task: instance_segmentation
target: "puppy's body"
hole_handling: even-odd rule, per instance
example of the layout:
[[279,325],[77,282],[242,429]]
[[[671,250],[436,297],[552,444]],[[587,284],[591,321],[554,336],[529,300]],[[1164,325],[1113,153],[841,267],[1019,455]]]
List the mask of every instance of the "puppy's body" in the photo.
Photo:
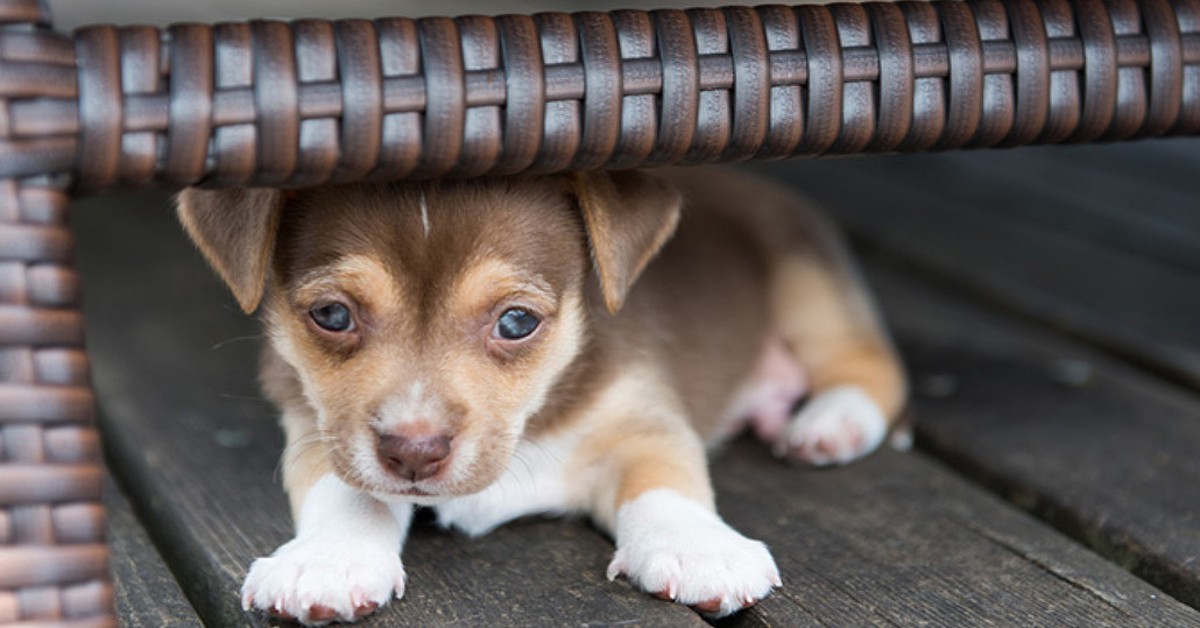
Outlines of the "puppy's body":
[[[226,193],[186,192],[181,204],[185,224],[249,310],[268,277],[263,316],[270,334],[262,375],[266,392],[281,408],[288,441],[283,474],[297,522],[297,538],[253,566],[243,592],[246,605],[312,623],[357,617],[403,592],[404,577],[398,554],[414,505],[430,505],[444,524],[478,535],[512,518],[533,513],[586,513],[615,537],[617,551],[609,570],[649,591],[719,615],[732,612],[764,597],[780,580],[765,547],[738,534],[716,517],[703,449],[749,425],[780,454],[816,464],[848,462],[875,449],[903,401],[904,379],[866,297],[831,232],[793,196],[754,180],[713,170],[629,174],[331,188],[249,201],[265,208],[254,224],[280,224],[269,271],[238,271],[262,244],[219,242],[205,221],[214,206],[249,202]],[[346,302],[354,329],[334,332],[313,326],[331,304]],[[503,319],[516,309],[538,320],[535,332],[516,340],[504,337]],[[330,544],[354,547],[331,563]],[[806,394],[811,400],[795,414],[794,405]],[[670,242],[680,208],[684,217]]]

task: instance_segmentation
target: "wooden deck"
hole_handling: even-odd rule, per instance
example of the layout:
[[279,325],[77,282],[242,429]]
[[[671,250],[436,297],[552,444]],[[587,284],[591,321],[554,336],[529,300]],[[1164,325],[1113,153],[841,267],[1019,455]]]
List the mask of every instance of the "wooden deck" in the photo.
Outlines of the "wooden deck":
[[[786,587],[754,609],[721,624],[758,626],[963,625],[1200,626],[1200,299],[1200,140],[1173,140],[1120,145],[847,159],[755,166],[820,198],[849,227],[912,373],[918,440],[911,453],[887,451],[849,469],[814,471],[785,467],[750,440],[733,443],[714,463],[721,511],[737,528],[773,547]],[[240,312],[180,234],[162,194],[91,198],[75,212],[107,449],[115,479],[110,515],[120,610],[129,626],[254,625],[262,620],[242,613],[236,592],[249,562],[288,538],[291,526],[275,469],[282,441],[271,409],[255,388],[257,326]],[[364,625],[704,625],[699,615],[603,579],[610,543],[583,522],[531,519],[476,540],[419,524],[404,553],[411,584],[405,598]]]

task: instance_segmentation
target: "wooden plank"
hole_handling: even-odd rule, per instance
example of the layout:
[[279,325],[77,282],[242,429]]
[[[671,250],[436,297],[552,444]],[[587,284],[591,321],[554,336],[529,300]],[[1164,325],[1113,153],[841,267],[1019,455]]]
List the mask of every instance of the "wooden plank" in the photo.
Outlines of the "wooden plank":
[[[281,443],[272,407],[260,397],[255,380],[258,329],[253,321],[241,314],[183,237],[162,195],[91,199],[74,210],[88,307],[89,337],[110,464],[151,525],[167,559],[206,625],[239,625],[253,620],[241,610],[238,592],[248,564],[291,537],[285,497],[275,478]],[[637,623],[672,626],[705,625],[695,613],[608,582],[604,576],[612,545],[598,533],[577,522],[536,520],[505,527],[478,541],[424,526],[414,531],[404,557],[410,584],[404,599],[362,625],[520,624],[569,625]]]
[[[1179,159],[1162,159],[1160,144],[1147,142],[1140,145],[1034,147],[1011,151],[983,151],[913,156],[879,163],[889,180],[938,183],[932,194],[951,195],[962,206],[1072,239],[1200,275],[1200,180],[1169,166]],[[1200,141],[1186,143],[1200,153]]]
[[759,445],[742,439],[716,463],[719,504],[729,521],[748,535],[763,539],[771,546],[783,574],[784,588],[732,623],[754,626],[846,625],[850,626],[899,625],[973,626],[978,625],[1055,625],[1096,626],[1149,625],[1200,626],[1200,614],[999,500],[986,495],[919,453],[900,454],[888,449],[857,465],[830,471],[786,470]]
[[108,534],[111,557],[110,566],[114,581],[116,610],[122,625],[133,628],[196,627],[203,625],[133,512],[127,500],[111,480],[105,490],[105,503],[107,510]]
[[1100,353],[1049,332],[986,312],[888,269],[891,260],[880,259],[870,268],[921,395],[917,396],[918,445],[989,486],[1009,500],[1047,520],[1114,561],[1186,603],[1200,607],[1200,456],[1200,396],[1164,383]]
[[[1065,175],[1075,152],[1021,151],[844,159],[758,167],[821,200],[861,239],[995,304],[1050,323],[1191,386],[1200,387],[1200,326],[1195,323],[1200,307],[1200,241],[1180,217],[1196,213],[1200,189],[1196,176],[1181,179],[1173,189],[1130,180],[1122,184],[1176,214],[1168,221],[1159,210],[1146,212],[1161,217],[1138,223],[1135,214],[1119,209],[1127,197],[1097,184],[1096,178],[1082,179]],[[1023,153],[1067,161],[1058,170],[1043,164],[1038,185],[1028,183],[1035,173],[1025,166],[1021,176],[1004,174],[1021,162]],[[1125,234],[1124,249],[1105,244]],[[1052,218],[1056,211],[1070,218]]]

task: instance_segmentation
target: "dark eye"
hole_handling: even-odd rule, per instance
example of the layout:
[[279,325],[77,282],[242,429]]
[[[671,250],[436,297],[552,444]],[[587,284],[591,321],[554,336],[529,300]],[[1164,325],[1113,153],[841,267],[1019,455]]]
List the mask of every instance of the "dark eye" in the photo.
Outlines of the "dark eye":
[[344,332],[349,331],[354,327],[354,322],[348,307],[342,303],[334,302],[329,304],[313,307],[310,311],[310,315],[313,321],[322,329],[332,332]]
[[509,340],[517,340],[525,338],[534,332],[540,324],[539,318],[524,309],[514,308],[505,311],[497,321],[494,333],[501,338]]

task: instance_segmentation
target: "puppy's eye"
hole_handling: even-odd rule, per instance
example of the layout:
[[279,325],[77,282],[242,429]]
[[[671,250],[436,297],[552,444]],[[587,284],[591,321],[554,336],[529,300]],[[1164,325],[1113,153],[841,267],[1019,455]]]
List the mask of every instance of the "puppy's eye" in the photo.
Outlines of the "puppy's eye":
[[310,311],[311,318],[322,329],[332,332],[344,332],[352,330],[354,326],[353,318],[348,307],[340,302],[335,302],[313,307]]
[[527,337],[535,331],[540,323],[539,319],[534,315],[526,310],[519,308],[512,308],[503,312],[497,321],[494,332],[499,337],[508,340],[519,340]]

